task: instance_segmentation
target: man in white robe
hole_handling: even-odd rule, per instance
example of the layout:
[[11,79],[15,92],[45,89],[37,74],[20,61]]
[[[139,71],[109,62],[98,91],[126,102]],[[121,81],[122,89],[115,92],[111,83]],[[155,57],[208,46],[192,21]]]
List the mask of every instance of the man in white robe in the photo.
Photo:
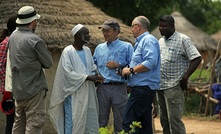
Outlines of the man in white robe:
[[94,81],[103,79],[98,75],[94,75],[94,72],[96,72],[96,65],[94,64],[91,52],[89,48],[83,45],[89,41],[90,37],[88,29],[82,25],[78,24],[72,29],[72,33],[75,39],[73,45],[70,45],[65,48],[62,53],[58,65],[50,101],[49,113],[54,126],[58,134],[98,134],[99,125],[98,122],[98,103]]

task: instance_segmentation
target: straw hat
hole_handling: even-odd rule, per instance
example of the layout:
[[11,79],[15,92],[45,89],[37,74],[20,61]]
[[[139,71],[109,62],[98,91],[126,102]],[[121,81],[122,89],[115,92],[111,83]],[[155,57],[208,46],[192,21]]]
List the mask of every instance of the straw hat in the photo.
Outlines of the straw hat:
[[19,9],[16,21],[17,24],[27,24],[32,22],[33,20],[41,18],[40,17],[40,15],[36,13],[35,9],[31,6],[23,6],[23,7]]

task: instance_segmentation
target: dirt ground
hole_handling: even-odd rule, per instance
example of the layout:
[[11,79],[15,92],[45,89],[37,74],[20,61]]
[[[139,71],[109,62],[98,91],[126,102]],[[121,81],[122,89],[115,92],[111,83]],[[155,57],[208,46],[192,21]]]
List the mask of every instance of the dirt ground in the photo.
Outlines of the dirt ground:
[[[221,120],[212,120],[203,118],[193,117],[190,118],[184,117],[183,120],[185,124],[186,128],[186,130],[187,134],[221,134]],[[48,118],[43,129],[43,134],[56,134]],[[162,128],[160,124],[159,118],[158,117],[154,119],[155,128],[156,132],[155,134],[163,134],[162,132]],[[3,134],[4,130],[5,122],[5,115],[1,113],[0,114],[0,133]]]
[[[186,130],[187,134],[221,134],[221,119],[215,119],[215,117],[209,118],[192,116],[190,117],[184,117],[183,120],[186,127]],[[43,134],[56,134],[56,133],[49,119],[49,116],[47,116],[45,124],[43,128]],[[0,114],[0,134],[4,134],[5,128],[5,113],[4,115],[1,111]],[[158,117],[154,119],[155,128],[156,132],[155,134],[162,134],[162,128],[160,124],[159,117],[158,115]],[[111,113],[109,124],[112,125],[113,123],[113,118]],[[1,94],[0,96],[0,101],[1,99]]]
[[[186,133],[189,134],[221,134],[221,120],[215,119],[217,120],[212,120],[203,118],[193,117],[190,118],[184,117],[183,120],[184,123],[186,128]],[[162,127],[161,127],[159,118],[155,118],[154,121],[155,126],[156,134],[163,134],[162,131]]]

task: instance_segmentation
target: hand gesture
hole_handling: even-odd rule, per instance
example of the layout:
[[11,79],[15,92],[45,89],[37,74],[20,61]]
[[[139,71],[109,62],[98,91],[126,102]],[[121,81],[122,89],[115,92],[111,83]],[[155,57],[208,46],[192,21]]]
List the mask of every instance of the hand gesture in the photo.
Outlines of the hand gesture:
[[86,80],[95,81],[103,82],[104,78],[100,75],[91,75],[89,76],[88,76]]

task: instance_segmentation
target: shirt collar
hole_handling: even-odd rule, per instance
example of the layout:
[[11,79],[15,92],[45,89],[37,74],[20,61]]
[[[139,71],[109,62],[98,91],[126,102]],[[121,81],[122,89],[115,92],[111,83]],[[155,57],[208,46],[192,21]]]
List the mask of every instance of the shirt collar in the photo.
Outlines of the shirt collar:
[[113,45],[117,43],[118,41],[119,43],[119,39],[117,37],[117,39],[111,42],[106,42],[107,45],[110,46],[108,45]]
[[32,32],[32,30],[31,30],[26,26],[20,26],[19,25],[18,30],[27,31],[31,31]]
[[176,38],[177,32],[176,30],[168,39],[165,38],[165,36],[163,37],[165,40],[174,40]]
[[145,35],[149,34],[148,30],[147,32],[145,32],[136,38],[136,42],[139,42]]

